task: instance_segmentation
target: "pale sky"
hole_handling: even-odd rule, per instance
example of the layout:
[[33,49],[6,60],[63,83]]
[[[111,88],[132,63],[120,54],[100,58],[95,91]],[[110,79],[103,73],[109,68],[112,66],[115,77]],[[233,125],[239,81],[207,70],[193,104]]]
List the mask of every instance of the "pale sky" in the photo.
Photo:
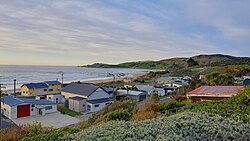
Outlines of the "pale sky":
[[249,47],[250,39],[250,0],[112,0],[10,0],[0,0],[0,64],[51,65],[78,65],[89,64],[97,62],[117,64],[122,62],[144,60],[158,60],[173,57],[187,57],[200,54],[208,54],[219,53],[237,56],[250,56],[250,51]]

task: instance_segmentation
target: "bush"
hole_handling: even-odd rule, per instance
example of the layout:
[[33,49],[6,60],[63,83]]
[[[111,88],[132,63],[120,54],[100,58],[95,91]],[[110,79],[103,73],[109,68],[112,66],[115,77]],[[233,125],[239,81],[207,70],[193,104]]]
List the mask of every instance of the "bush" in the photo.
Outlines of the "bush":
[[131,113],[126,109],[127,110],[122,109],[120,110],[113,111],[107,114],[107,119],[108,121],[115,120],[123,120],[128,121],[131,115]]
[[134,113],[132,117],[132,120],[142,120],[156,118],[157,116],[157,112],[159,112],[159,106],[153,98],[148,98],[137,106],[137,110]]
[[62,140],[100,141],[132,140],[197,140],[203,140],[207,141],[214,140],[246,140],[250,138],[250,125],[240,122],[231,118],[222,117],[218,115],[206,113],[195,113],[189,112],[174,115],[173,116],[160,118],[158,119],[135,122],[115,121],[103,124],[98,126],[94,126],[75,134],[65,136],[60,139]]

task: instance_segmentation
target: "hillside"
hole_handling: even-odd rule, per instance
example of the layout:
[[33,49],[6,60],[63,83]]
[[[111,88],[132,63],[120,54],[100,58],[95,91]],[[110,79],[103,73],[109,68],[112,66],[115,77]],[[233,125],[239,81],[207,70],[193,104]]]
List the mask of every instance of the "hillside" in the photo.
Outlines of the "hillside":
[[104,68],[131,68],[150,69],[169,69],[174,68],[181,69],[190,67],[188,60],[190,61],[190,58],[194,61],[195,65],[191,65],[194,66],[198,67],[211,66],[218,66],[237,65],[250,65],[250,57],[237,57],[226,55],[218,54],[214,54],[212,55],[202,55],[194,56],[189,58],[175,58],[165,59],[157,61],[145,61],[131,62],[123,63],[116,65],[111,65],[107,64],[97,63],[91,65],[83,66],[85,67]]

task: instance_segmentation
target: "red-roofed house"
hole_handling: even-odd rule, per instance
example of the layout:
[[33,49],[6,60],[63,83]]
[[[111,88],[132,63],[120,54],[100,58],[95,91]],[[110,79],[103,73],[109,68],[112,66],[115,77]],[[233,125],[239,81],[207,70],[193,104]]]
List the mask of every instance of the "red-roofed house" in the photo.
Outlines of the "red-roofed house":
[[187,97],[191,99],[193,103],[203,101],[207,101],[222,100],[226,98],[229,98],[233,96],[237,95],[237,93],[241,90],[245,88],[242,86],[202,86],[188,93],[187,92]]

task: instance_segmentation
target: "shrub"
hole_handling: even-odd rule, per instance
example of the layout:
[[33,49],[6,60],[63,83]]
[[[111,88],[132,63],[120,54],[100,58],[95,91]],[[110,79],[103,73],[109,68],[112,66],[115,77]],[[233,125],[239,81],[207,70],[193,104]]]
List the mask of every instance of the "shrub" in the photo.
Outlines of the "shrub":
[[107,119],[108,121],[115,120],[123,120],[128,121],[131,115],[127,109],[126,110],[122,109],[120,110],[113,111],[107,114]]
[[134,113],[132,117],[132,120],[142,120],[155,118],[157,117],[157,113],[159,110],[159,106],[153,98],[148,98],[137,106],[137,110]]
[[196,113],[188,112],[174,115],[169,117],[165,117],[157,119],[152,120],[148,120],[136,122],[115,121],[96,126],[94,126],[75,134],[67,135],[61,138],[61,140],[65,140],[100,141],[131,140],[195,140],[203,140],[207,141],[212,140],[246,140],[250,138],[250,125],[240,122],[231,118],[222,117],[218,115],[206,113]]

